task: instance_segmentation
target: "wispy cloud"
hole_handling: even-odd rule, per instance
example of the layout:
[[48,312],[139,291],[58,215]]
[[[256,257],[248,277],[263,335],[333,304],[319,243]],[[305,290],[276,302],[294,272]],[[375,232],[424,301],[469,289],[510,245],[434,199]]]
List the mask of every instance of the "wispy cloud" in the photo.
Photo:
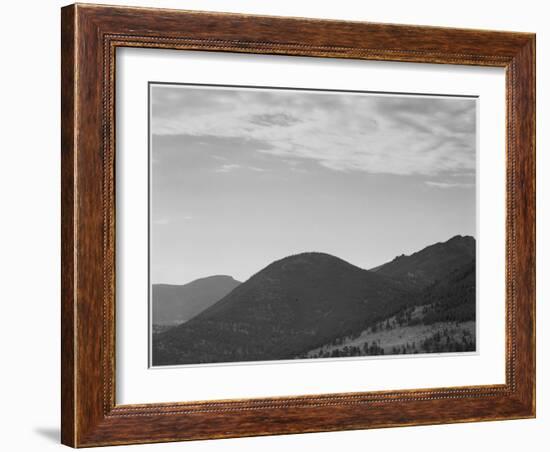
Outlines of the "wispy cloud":
[[228,173],[238,169],[242,168],[241,165],[237,164],[224,164],[214,170],[215,172],[222,173]]
[[276,113],[272,114],[267,113],[263,114],[252,115],[250,118],[250,122],[262,126],[270,127],[271,126],[288,127],[295,124],[299,123],[301,121],[299,119],[291,115],[284,113]]
[[446,189],[455,188],[470,188],[474,186],[474,184],[472,183],[464,183],[448,182],[444,182],[426,181],[425,184],[431,187]]
[[[159,135],[184,135],[196,137],[211,136],[261,143],[256,152],[266,156],[279,157],[283,160],[307,160],[315,162],[324,168],[336,171],[358,171],[383,174],[436,176],[453,172],[473,174],[475,166],[475,100],[467,99],[403,96],[347,95],[280,90],[219,89],[159,86],[154,88],[152,132]],[[218,167],[217,172],[229,172],[241,168],[236,164]]]
[[227,173],[232,172],[236,170],[248,170],[258,172],[263,172],[266,170],[264,169],[259,167],[247,165],[245,166],[238,164],[225,164],[215,169],[214,171],[220,173]]

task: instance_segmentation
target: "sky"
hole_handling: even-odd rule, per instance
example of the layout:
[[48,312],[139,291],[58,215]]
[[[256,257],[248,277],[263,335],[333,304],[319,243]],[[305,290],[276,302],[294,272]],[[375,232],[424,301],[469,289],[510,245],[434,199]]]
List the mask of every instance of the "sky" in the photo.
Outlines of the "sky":
[[459,234],[476,236],[476,100],[472,98],[378,94],[304,90],[150,84],[150,267],[152,283],[185,284],[198,278],[222,274],[244,281],[274,261],[290,255],[308,251],[325,252],[367,269]]

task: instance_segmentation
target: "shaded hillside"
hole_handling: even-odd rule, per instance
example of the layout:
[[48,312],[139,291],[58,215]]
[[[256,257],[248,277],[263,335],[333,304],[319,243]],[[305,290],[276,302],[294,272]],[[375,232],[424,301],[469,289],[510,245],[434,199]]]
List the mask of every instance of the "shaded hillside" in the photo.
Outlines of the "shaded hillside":
[[172,364],[279,359],[290,359],[332,339],[337,336],[383,318],[396,309],[396,303],[405,303],[403,289],[391,279],[359,268],[331,255],[319,253],[305,253],[276,261],[238,287],[217,303],[190,321],[156,337],[154,341],[154,365]]
[[321,358],[389,354],[435,353],[475,351],[476,347],[476,285],[475,261],[471,259],[469,263],[451,272],[443,278],[418,292],[409,296],[407,305],[385,319],[362,330],[355,331],[351,334],[341,336],[307,353],[302,357],[313,358]]
[[395,258],[392,261],[375,268],[372,271],[382,275],[402,280],[418,287],[425,287],[445,277],[448,273],[469,263],[475,258],[476,246],[474,237],[468,236],[460,236],[458,235],[445,242],[436,243],[408,256],[402,255]]
[[465,322],[476,319],[476,272],[475,261],[471,260],[470,262],[454,270],[450,274],[423,290],[418,299],[418,304],[425,306],[423,310],[422,323],[427,325],[433,323],[443,321]]
[[170,325],[187,321],[221,299],[241,283],[228,276],[222,275],[210,276],[212,277],[201,278],[184,285],[154,284],[152,288],[152,302],[153,314],[152,323],[156,325]]

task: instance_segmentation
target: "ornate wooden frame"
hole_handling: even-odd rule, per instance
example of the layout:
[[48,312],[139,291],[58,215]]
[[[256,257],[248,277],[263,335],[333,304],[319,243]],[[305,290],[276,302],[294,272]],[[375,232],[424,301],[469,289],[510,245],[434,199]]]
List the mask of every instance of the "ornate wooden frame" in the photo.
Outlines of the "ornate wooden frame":
[[[534,34],[288,18],[75,4],[62,9],[62,443],[75,447],[355,429],[397,426],[525,418],[535,417],[535,38]],[[506,384],[499,385],[200,402],[183,402],[123,406],[115,404],[115,258],[114,87],[116,47],[141,47],[289,55],[505,67],[506,71],[507,136],[506,301]]]

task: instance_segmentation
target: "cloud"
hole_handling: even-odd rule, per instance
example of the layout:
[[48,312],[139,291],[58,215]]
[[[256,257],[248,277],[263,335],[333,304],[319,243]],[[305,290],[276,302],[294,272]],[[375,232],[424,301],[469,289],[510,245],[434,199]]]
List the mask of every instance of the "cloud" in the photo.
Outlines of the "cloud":
[[267,113],[265,114],[258,114],[250,116],[250,122],[262,126],[274,126],[287,127],[300,122],[300,120],[288,114],[284,113],[279,113],[271,114]]
[[243,169],[258,172],[262,172],[266,171],[262,168],[253,166],[245,166],[238,164],[225,164],[215,169],[214,171],[220,173],[228,173],[236,170]]
[[471,183],[462,183],[448,182],[444,182],[426,181],[425,184],[431,187],[441,188],[445,189],[456,188],[469,188],[474,187],[475,184]]
[[241,168],[241,165],[237,164],[224,164],[213,171],[220,173],[227,173]]
[[[197,138],[214,136],[222,139],[253,143],[258,154],[285,161],[313,161],[324,169],[343,172],[358,171],[375,174],[440,176],[452,172],[472,175],[475,170],[475,118],[476,104],[474,99],[433,97],[342,94],[284,90],[234,89],[220,89],[156,86],[153,92],[152,133],[159,135],[182,135]],[[236,164],[218,167],[217,172],[229,172],[241,168]],[[227,156],[231,156],[231,148],[227,148]]]

